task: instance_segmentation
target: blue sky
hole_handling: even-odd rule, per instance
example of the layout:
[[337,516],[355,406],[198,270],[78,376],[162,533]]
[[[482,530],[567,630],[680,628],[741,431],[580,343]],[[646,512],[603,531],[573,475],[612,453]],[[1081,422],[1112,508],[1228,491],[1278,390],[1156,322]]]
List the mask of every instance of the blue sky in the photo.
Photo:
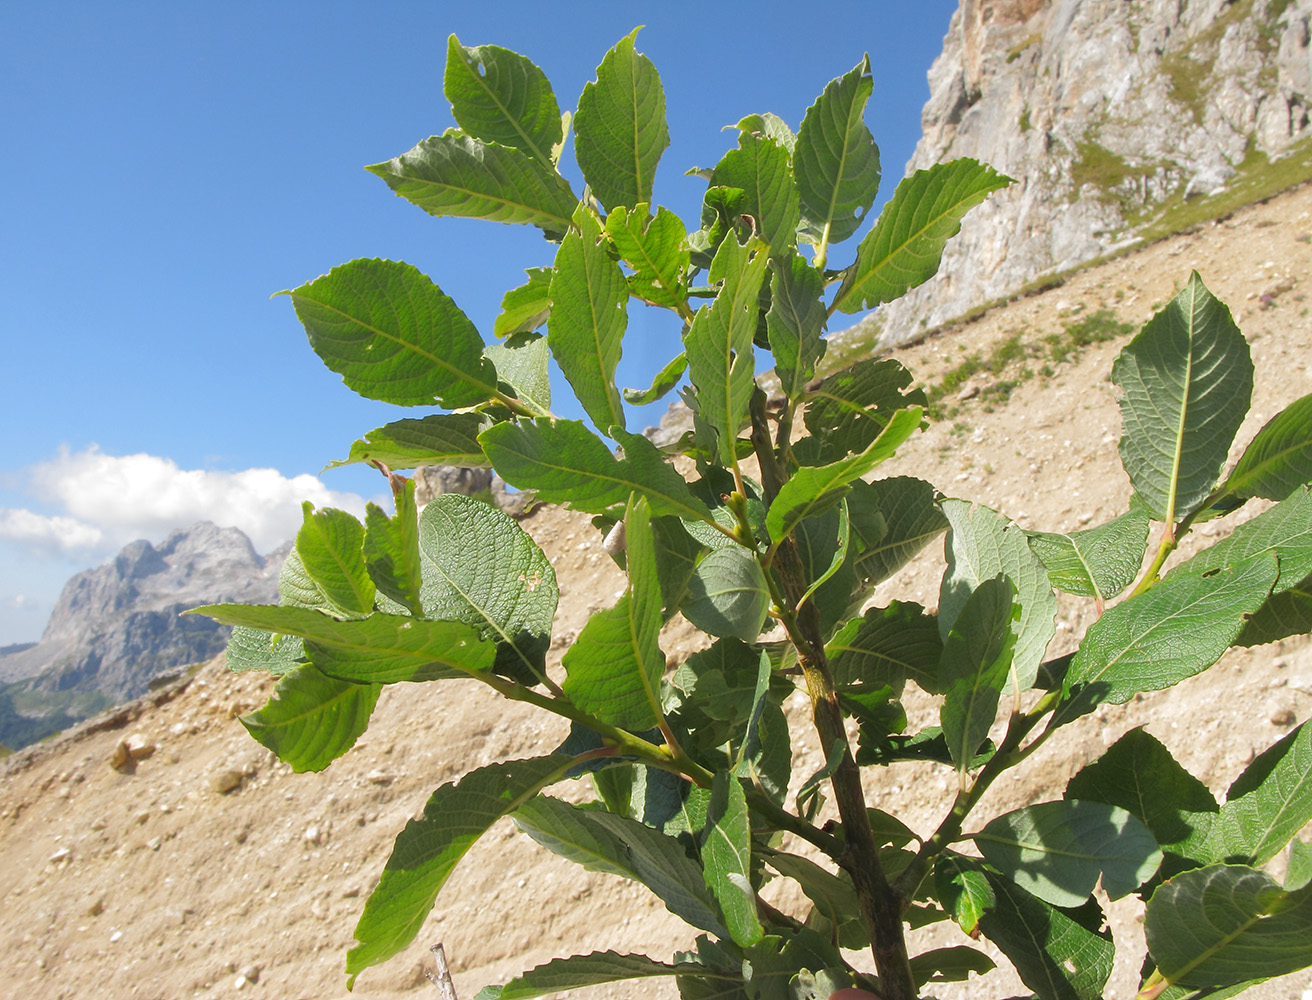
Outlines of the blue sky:
[[[882,150],[882,200],[891,194],[918,137],[928,71],[957,2],[701,3],[413,3],[10,3],[0,8],[0,111],[7,153],[0,160],[0,359],[0,645],[37,639],[61,586],[71,573],[102,562],[134,537],[159,542],[170,530],[203,518],[243,527],[263,550],[295,532],[301,498],[355,508],[382,491],[378,474],[355,467],[313,476],[367,430],[399,417],[421,415],[357,398],[312,355],[287,298],[269,298],[354,258],[375,256],[409,261],[450,294],[488,339],[503,291],[522,282],[522,268],[550,264],[554,249],[535,230],[429,216],[393,195],[362,166],[389,158],[453,124],[441,87],[447,35],[522,51],[547,72],[562,108],[572,108],[608,47],[641,23],[637,47],[653,59],[664,81],[671,138],[657,178],[656,199],[695,223],[705,182],[683,175],[693,165],[712,166],[735,140],[720,128],[752,112],[774,111],[795,127],[826,83],[871,53],[875,87],[866,120]],[[637,386],[677,351],[675,330],[656,311],[634,306],[619,380]],[[630,424],[656,423],[661,405]]]

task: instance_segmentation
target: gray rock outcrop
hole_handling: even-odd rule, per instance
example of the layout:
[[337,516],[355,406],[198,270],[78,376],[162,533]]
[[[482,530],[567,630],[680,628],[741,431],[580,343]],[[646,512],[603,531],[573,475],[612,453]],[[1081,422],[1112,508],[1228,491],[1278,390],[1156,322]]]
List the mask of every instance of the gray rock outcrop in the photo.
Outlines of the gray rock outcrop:
[[203,522],[172,533],[158,547],[144,540],[129,543],[110,563],[75,575],[64,587],[39,643],[0,653],[0,743],[13,748],[63,726],[101,707],[144,695],[152,678],[173,668],[206,660],[224,649],[229,629],[201,616],[182,616],[182,612],[201,604],[221,602],[272,603],[277,601],[278,575],[289,544],[264,557],[256,553],[244,532]]
[[982,160],[1016,181],[967,215],[961,234],[949,244],[939,276],[877,314],[883,343],[903,343],[984,303],[1012,294],[1040,276],[1068,269],[1132,242],[1179,205],[1264,169],[1311,133],[1312,51],[1308,48],[1312,0],[960,0],[941,53],[929,72],[931,96],[922,113],[924,134],[906,171],[962,156]]

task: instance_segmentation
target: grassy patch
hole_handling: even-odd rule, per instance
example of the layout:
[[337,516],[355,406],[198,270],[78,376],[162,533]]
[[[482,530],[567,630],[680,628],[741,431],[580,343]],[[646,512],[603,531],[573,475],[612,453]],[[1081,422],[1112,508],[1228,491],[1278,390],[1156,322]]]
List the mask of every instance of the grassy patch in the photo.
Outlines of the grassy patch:
[[1060,333],[1051,334],[1043,338],[1048,361],[1054,364],[1065,362],[1079,355],[1087,346],[1131,335],[1135,331],[1132,324],[1119,321],[1111,310],[1100,309],[1064,326]]
[[[962,412],[964,403],[973,403],[988,413],[1007,403],[1016,388],[1035,377],[1046,379],[1056,374],[1055,365],[1073,361],[1089,346],[1130,335],[1135,331],[1132,324],[1121,322],[1110,309],[1100,309],[1065,324],[1060,332],[1044,336],[1037,342],[1027,342],[1022,333],[1015,333],[995,344],[987,354],[972,352],[965,356],[935,384],[926,388],[931,418],[937,420],[951,419]],[[971,379],[982,373],[997,376],[967,400],[957,400],[956,396]],[[1038,368],[1031,367],[1030,361],[1043,361]]]
[[1132,221],[1143,240],[1152,241],[1225,216],[1244,206],[1267,199],[1285,190],[1312,179],[1312,137],[1293,144],[1285,154],[1274,161],[1252,146],[1236,173],[1221,190],[1210,196],[1185,199],[1182,188],[1154,207],[1154,215]]

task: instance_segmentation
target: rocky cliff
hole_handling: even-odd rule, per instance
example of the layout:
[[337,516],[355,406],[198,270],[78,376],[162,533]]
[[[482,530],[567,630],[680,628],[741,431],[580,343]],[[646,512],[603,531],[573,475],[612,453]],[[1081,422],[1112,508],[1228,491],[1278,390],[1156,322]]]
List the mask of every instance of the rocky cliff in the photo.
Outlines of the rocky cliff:
[[205,660],[224,649],[228,630],[201,616],[181,616],[182,612],[199,604],[223,601],[257,603],[276,602],[278,575],[287,547],[262,558],[241,531],[204,522],[172,533],[157,547],[143,540],[130,543],[110,563],[74,576],[63,590],[39,643],[0,654],[0,732],[0,744],[14,748],[53,732],[109,704],[140,696],[155,676],[176,667]]
[[931,96],[922,113],[924,132],[907,172],[962,155],[985,161],[1016,181],[969,214],[959,237],[950,244],[939,276],[901,301],[882,309],[876,321],[884,344],[900,343],[989,301],[1011,294],[1043,275],[1062,271],[1134,242],[1169,233],[1312,176],[1309,110],[1312,105],[1312,51],[1308,47],[1312,0],[962,0],[929,75]]

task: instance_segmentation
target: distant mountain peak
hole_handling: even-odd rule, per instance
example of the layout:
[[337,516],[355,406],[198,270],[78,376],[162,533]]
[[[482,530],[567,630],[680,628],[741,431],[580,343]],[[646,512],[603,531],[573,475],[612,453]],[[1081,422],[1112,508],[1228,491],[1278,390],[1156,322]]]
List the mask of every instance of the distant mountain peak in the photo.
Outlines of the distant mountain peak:
[[[179,615],[190,607],[216,602],[275,603],[278,575],[291,543],[261,557],[243,531],[205,521],[172,532],[157,546],[146,540],[132,541],[106,564],[74,575],[63,588],[39,643],[0,650],[0,744],[15,748],[66,724],[76,707],[89,709],[143,695],[152,676],[172,668],[208,659],[224,648],[229,630],[205,618]],[[52,722],[42,731],[41,719],[15,712],[11,698],[18,692],[26,705],[35,700],[46,705]]]

